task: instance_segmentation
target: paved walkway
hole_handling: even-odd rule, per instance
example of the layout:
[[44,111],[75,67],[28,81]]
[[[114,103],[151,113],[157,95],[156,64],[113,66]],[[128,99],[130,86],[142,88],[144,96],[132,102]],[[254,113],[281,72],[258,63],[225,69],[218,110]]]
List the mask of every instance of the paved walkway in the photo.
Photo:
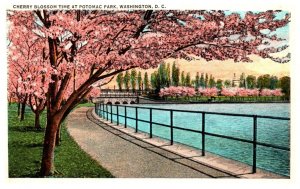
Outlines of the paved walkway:
[[115,177],[124,178],[196,178],[219,177],[230,177],[230,175],[221,171],[216,170],[210,167],[193,162],[183,158],[180,156],[164,150],[130,136],[102,123],[97,124],[91,121],[89,108],[78,108],[68,116],[67,127],[70,134],[81,147],[85,151],[94,159],[111,172]]
[[112,173],[115,177],[122,178],[235,178],[239,177],[250,178],[282,178],[282,177],[260,170],[255,174],[251,174],[251,167],[243,164],[207,153],[205,157],[201,156],[199,150],[195,151],[181,145],[175,144],[171,146],[168,141],[163,141],[159,139],[149,139],[148,134],[138,133],[134,133],[134,130],[129,128],[125,129],[124,128],[96,118],[92,112],[93,108],[87,108],[85,107],[76,109],[68,116],[67,127],[70,134],[83,150],[87,153],[100,164]]

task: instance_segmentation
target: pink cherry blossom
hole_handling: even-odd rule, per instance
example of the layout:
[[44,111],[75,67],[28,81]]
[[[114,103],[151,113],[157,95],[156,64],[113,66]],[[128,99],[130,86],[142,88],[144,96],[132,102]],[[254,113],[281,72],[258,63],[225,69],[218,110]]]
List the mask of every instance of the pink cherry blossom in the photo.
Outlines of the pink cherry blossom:
[[173,97],[186,96],[191,97],[196,95],[196,92],[194,88],[190,87],[185,87],[177,86],[179,87],[172,86],[170,87],[161,89],[159,93],[159,96],[162,97]]
[[198,93],[203,96],[218,96],[218,91],[219,91],[216,87],[210,88],[200,88],[202,87],[198,88]]

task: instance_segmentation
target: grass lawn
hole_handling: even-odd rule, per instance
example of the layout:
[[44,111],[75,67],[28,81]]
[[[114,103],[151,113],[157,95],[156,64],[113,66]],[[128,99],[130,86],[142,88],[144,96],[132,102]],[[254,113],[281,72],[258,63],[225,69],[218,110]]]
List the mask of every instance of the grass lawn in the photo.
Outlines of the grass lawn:
[[[46,113],[44,112],[41,117],[42,130],[36,130],[33,128],[34,124],[34,115],[29,108],[26,108],[25,119],[21,123],[17,117],[17,108],[16,104],[11,104],[8,108],[8,149],[9,171],[9,177],[38,177],[41,161],[43,141],[46,119]],[[87,178],[110,177],[114,177],[108,171],[99,165],[84,152],[80,148],[72,139],[69,135],[64,125],[62,125],[62,138],[61,145],[55,149],[55,163],[56,173],[53,177],[76,178],[89,177]],[[80,107],[85,105],[81,104]]]

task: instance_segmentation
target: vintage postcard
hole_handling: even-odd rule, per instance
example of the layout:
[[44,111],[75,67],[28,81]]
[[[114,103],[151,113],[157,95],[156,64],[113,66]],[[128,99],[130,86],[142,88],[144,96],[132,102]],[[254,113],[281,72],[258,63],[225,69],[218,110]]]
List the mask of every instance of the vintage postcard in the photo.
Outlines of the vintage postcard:
[[277,182],[295,179],[293,159],[295,123],[293,119],[296,79],[292,77],[295,61],[292,48],[295,41],[293,33],[294,21],[292,3],[280,1],[270,2],[235,3],[210,2],[205,5],[187,0],[187,2],[155,1],[121,1],[58,3],[8,3],[5,8],[5,36],[2,40],[4,44],[6,74],[4,104],[7,123],[3,126],[7,128],[5,148],[8,152],[7,158],[6,178],[10,180],[39,178],[43,181],[52,178],[90,178],[115,180],[121,178],[154,178],[159,179],[182,178],[188,181],[192,178],[197,178],[199,183],[208,179],[271,179]]

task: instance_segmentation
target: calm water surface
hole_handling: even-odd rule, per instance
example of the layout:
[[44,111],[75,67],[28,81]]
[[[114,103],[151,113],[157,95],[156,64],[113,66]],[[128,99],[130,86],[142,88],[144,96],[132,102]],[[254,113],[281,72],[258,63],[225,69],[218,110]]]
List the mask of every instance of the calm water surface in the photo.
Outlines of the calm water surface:
[[[290,117],[290,104],[284,103],[278,103],[270,104],[170,104],[148,105],[133,105],[140,107],[149,107],[171,109],[216,112],[228,113],[251,114],[270,116]],[[251,140],[253,139],[253,118],[245,117],[228,116],[220,115],[213,115],[205,114],[206,132],[218,134]],[[206,150],[216,154],[252,165],[252,144],[210,136],[206,136],[205,140]],[[290,121],[282,120],[277,120],[262,118],[258,118],[257,123],[257,141],[286,147],[290,147]],[[289,176],[290,164],[290,156],[289,152],[261,146],[257,146],[257,167],[284,175]],[[174,111],[173,125],[179,127],[193,129],[201,131],[202,116],[198,113],[187,113]],[[174,141],[188,145],[196,148],[201,149],[202,134],[174,129]],[[161,110],[152,110],[152,121],[157,123],[170,124],[170,112]],[[153,135],[161,137],[166,139],[170,139],[170,128],[153,124]],[[150,109],[138,109],[138,119],[150,121]],[[138,121],[138,131],[149,132],[149,123]],[[127,107],[127,116],[135,118],[135,108]],[[128,126],[135,127],[135,120],[127,119]],[[119,114],[124,116],[124,107],[119,107]],[[120,124],[125,123],[124,117],[119,117]],[[116,113],[116,107],[113,107],[113,113]],[[113,121],[117,120],[116,116],[113,116]]]

